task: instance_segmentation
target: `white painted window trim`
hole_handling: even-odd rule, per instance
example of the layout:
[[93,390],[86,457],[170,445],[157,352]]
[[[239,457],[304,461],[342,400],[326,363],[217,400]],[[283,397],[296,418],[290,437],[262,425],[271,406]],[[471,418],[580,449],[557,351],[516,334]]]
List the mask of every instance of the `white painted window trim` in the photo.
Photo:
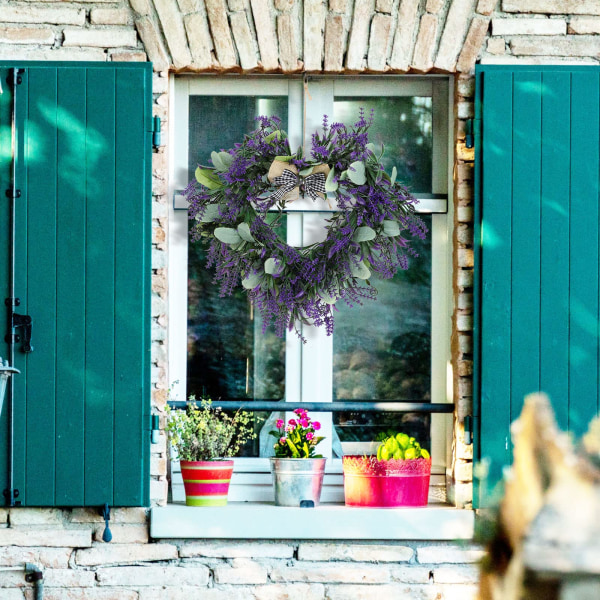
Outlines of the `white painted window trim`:
[[[309,95],[305,96],[301,78],[265,77],[251,78],[186,76],[171,78],[169,147],[171,152],[169,180],[171,197],[174,201],[169,208],[169,375],[171,382],[181,382],[173,386],[172,399],[185,400],[186,362],[186,344],[177,339],[176,333],[187,330],[187,215],[175,207],[177,192],[188,185],[187,161],[188,149],[187,121],[189,92],[207,95],[248,95],[254,90],[261,94],[287,96],[289,100],[289,114],[302,114],[303,101],[307,98],[307,121],[305,130],[308,140],[314,130],[320,128],[323,114],[333,114],[333,95],[363,96],[367,77],[334,78],[315,76],[309,82]],[[453,402],[450,345],[452,302],[451,273],[452,265],[451,252],[435,252],[436,247],[451,248],[452,204],[451,200],[452,180],[449,158],[452,154],[452,99],[449,93],[451,78],[446,76],[368,77],[369,94],[396,96],[431,95],[434,100],[434,133],[433,194],[448,195],[448,200],[425,199],[420,202],[418,212],[428,213],[438,211],[448,214],[433,214],[433,250],[432,278],[436,283],[432,292],[432,329],[435,337],[432,341],[432,402]],[[301,342],[295,334],[288,334],[286,341],[286,401],[300,404],[300,389],[304,396],[314,400],[316,392],[329,391],[320,401],[331,401],[331,372],[314,375],[322,363],[316,352],[311,354],[311,360],[301,360]],[[268,458],[236,459],[236,467],[230,493],[230,501],[270,502],[272,498]],[[432,414],[432,428],[438,433],[432,437],[432,455],[435,461],[432,471],[431,500],[441,499],[445,484],[445,473],[451,457],[451,415]],[[323,493],[323,502],[343,502],[340,459],[329,459]],[[303,333],[308,339],[322,338],[319,347],[326,352],[333,341],[321,329],[310,328]],[[291,117],[288,132],[292,148],[301,144],[302,126]],[[320,415],[326,439],[322,451],[326,456],[331,454],[331,419]],[[174,477],[173,500],[181,501],[183,492],[178,465],[174,463],[171,470]],[[301,218],[317,218],[321,216],[289,214],[292,225],[296,222],[299,237]],[[294,210],[303,210],[300,200],[294,203]],[[306,240],[292,238],[291,243],[299,243]],[[441,128],[446,135],[438,135]]]

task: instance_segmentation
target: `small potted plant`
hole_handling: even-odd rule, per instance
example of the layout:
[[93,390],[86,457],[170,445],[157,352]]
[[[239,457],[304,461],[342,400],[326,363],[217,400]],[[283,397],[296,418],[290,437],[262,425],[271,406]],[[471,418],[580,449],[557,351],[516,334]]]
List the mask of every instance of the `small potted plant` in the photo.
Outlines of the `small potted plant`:
[[421,447],[415,438],[401,432],[386,436],[377,447],[377,456],[343,456],[344,487],[345,503],[349,506],[380,507],[423,506],[427,505],[431,466],[431,458],[428,451]]
[[170,443],[180,461],[182,475],[186,496],[186,504],[190,506],[221,506],[227,504],[227,498],[234,462],[229,459],[237,454],[245,442],[256,437],[252,427],[250,413],[238,410],[232,417],[218,408],[212,408],[211,399],[202,399],[200,407],[196,402],[195,397],[191,396],[184,411],[167,408],[168,417],[165,429],[169,437]]
[[316,452],[316,447],[324,438],[316,433],[321,427],[319,421],[313,421],[308,415],[306,410],[299,408],[294,410],[296,417],[289,420],[287,426],[282,418],[276,422],[277,430],[268,432],[278,439],[274,445],[275,457],[271,458],[271,468],[273,477],[275,504],[279,506],[315,506],[319,503],[321,492],[326,459]]

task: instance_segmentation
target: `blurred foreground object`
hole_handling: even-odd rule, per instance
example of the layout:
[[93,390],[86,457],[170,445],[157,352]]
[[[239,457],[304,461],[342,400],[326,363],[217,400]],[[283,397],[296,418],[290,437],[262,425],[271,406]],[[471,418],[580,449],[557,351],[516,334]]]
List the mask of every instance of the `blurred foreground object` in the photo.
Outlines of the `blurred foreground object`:
[[505,482],[505,492],[496,516],[495,533],[488,547],[489,555],[483,565],[480,590],[480,600],[598,600],[600,596],[600,419],[592,421],[589,431],[582,439],[581,449],[577,449],[567,434],[558,429],[548,398],[540,393],[527,396],[520,418],[513,425],[514,461]]

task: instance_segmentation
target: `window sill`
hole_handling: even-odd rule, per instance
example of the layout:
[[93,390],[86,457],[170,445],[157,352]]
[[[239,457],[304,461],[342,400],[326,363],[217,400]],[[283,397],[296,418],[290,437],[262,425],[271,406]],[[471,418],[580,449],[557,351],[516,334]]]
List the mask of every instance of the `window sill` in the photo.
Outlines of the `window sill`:
[[420,508],[361,508],[347,507],[342,504],[322,504],[315,508],[278,507],[270,503],[230,502],[226,507],[190,507],[176,502],[163,507],[154,507],[151,512],[150,537],[155,538],[246,539],[275,539],[416,540],[447,540],[472,539],[474,530],[474,511],[459,509],[443,504],[433,504]]

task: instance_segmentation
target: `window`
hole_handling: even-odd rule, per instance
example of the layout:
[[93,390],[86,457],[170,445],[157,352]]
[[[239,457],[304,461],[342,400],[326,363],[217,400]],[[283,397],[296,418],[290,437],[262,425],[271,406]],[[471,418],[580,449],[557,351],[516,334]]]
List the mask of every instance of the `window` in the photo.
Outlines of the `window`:
[[[208,394],[214,399],[284,399],[297,405],[305,401],[380,401],[451,402],[450,352],[451,266],[448,189],[448,154],[449,102],[447,77],[341,78],[314,77],[308,80],[283,78],[214,78],[183,76],[174,80],[171,180],[174,201],[170,218],[170,325],[169,356],[171,380],[180,382],[173,389],[180,400],[191,394]],[[263,336],[260,321],[242,288],[231,297],[221,299],[204,264],[203,248],[188,244],[186,205],[178,190],[185,188],[198,164],[207,164],[212,150],[228,149],[254,127],[257,115],[280,116],[294,149],[321,126],[323,116],[350,124],[358,119],[359,108],[375,110],[375,122],[370,131],[370,142],[386,144],[386,171],[396,165],[399,179],[421,199],[418,209],[430,230],[429,238],[417,247],[421,258],[412,260],[410,268],[388,281],[377,280],[378,299],[359,307],[338,306],[333,336],[327,336],[324,330],[304,327],[305,344],[291,331],[283,341],[270,330]],[[326,439],[318,448],[330,458],[322,501],[342,501],[341,454],[369,452],[375,434],[388,428],[409,430],[434,452],[434,483],[443,484],[451,417],[437,414],[351,411],[319,414]],[[247,458],[237,460],[230,500],[267,500],[272,493],[267,459],[273,441],[263,420],[277,418],[278,414],[256,413],[258,437],[254,446],[246,449]],[[295,246],[322,240],[322,222],[335,207],[300,199],[290,206],[279,235]]]

